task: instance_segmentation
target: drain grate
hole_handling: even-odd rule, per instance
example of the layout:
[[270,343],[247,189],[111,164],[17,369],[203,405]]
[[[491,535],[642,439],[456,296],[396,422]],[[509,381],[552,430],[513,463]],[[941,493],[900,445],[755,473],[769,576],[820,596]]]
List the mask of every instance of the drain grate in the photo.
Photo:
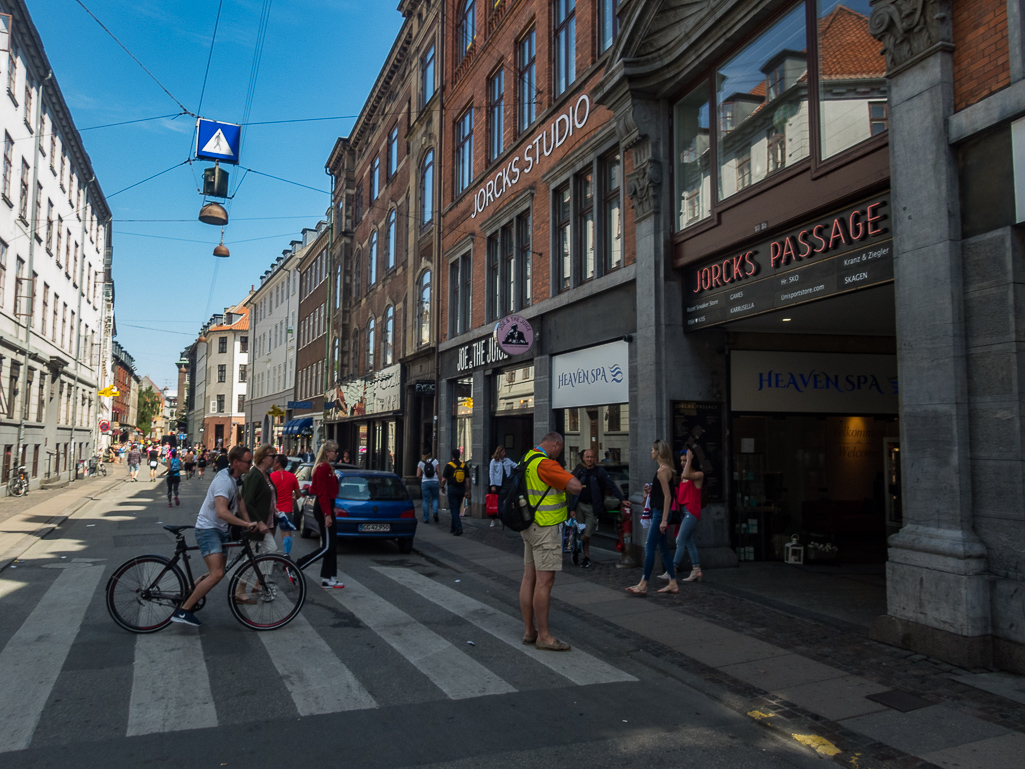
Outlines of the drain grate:
[[891,690],[866,696],[866,698],[874,701],[901,712],[907,712],[927,707],[933,704],[929,701],[919,696],[909,692],[898,690]]

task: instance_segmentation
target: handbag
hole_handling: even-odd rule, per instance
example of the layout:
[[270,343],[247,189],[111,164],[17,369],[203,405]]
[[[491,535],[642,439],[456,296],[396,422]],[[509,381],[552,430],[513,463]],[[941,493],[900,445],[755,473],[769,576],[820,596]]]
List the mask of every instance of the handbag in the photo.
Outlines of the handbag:
[[681,525],[683,521],[683,511],[677,498],[678,494],[678,487],[675,486],[671,488],[672,498],[667,526]]
[[498,494],[487,494],[485,498],[486,506],[486,514],[493,517],[498,515]]

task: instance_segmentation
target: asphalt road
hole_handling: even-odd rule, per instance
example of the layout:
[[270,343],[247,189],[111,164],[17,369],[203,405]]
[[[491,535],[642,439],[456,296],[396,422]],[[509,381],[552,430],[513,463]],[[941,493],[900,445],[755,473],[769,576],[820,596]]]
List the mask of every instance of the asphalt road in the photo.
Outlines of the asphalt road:
[[[192,523],[208,481],[182,481],[182,507],[167,509],[163,483],[124,484],[84,508],[0,575],[0,762],[5,767],[278,767],[295,765],[373,767],[746,767],[760,768],[822,766],[825,759],[779,737],[687,686],[667,662],[652,657],[627,635],[610,635],[581,616],[559,617],[558,635],[575,646],[567,655],[522,646],[516,591],[487,575],[462,571],[417,553],[402,557],[390,541],[342,544],[338,559],[345,590],[321,591],[313,566],[308,600],[300,617],[285,629],[259,633],[244,628],[229,614],[226,581],[214,590],[201,614],[202,629],[173,625],[157,634],[137,636],[119,629],[107,615],[102,592],[112,569],[129,557],[150,552],[171,555],[174,540],[158,524]],[[311,548],[312,542],[299,540],[298,555]]]

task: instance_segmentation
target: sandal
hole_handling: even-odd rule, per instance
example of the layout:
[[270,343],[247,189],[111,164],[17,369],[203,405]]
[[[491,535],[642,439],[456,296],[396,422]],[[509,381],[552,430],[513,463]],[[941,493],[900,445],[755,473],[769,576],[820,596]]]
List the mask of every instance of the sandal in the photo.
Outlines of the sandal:
[[667,586],[657,591],[658,593],[667,594],[679,594],[679,587],[674,587],[667,585]]
[[567,651],[571,650],[571,646],[567,643],[554,639],[552,643],[545,643],[539,640],[537,640],[535,645],[537,649],[541,650],[558,651]]
[[641,590],[635,586],[624,588],[629,594],[640,597],[643,597],[647,595],[647,589]]
[[525,634],[522,639],[523,645],[534,645],[537,640],[537,635],[531,637]]

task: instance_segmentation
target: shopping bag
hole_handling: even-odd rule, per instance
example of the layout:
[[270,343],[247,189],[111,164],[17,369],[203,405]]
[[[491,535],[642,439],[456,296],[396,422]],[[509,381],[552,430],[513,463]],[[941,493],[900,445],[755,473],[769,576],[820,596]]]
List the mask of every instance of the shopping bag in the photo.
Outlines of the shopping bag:
[[488,516],[495,517],[498,513],[498,494],[487,494],[485,498],[486,506],[486,513]]

